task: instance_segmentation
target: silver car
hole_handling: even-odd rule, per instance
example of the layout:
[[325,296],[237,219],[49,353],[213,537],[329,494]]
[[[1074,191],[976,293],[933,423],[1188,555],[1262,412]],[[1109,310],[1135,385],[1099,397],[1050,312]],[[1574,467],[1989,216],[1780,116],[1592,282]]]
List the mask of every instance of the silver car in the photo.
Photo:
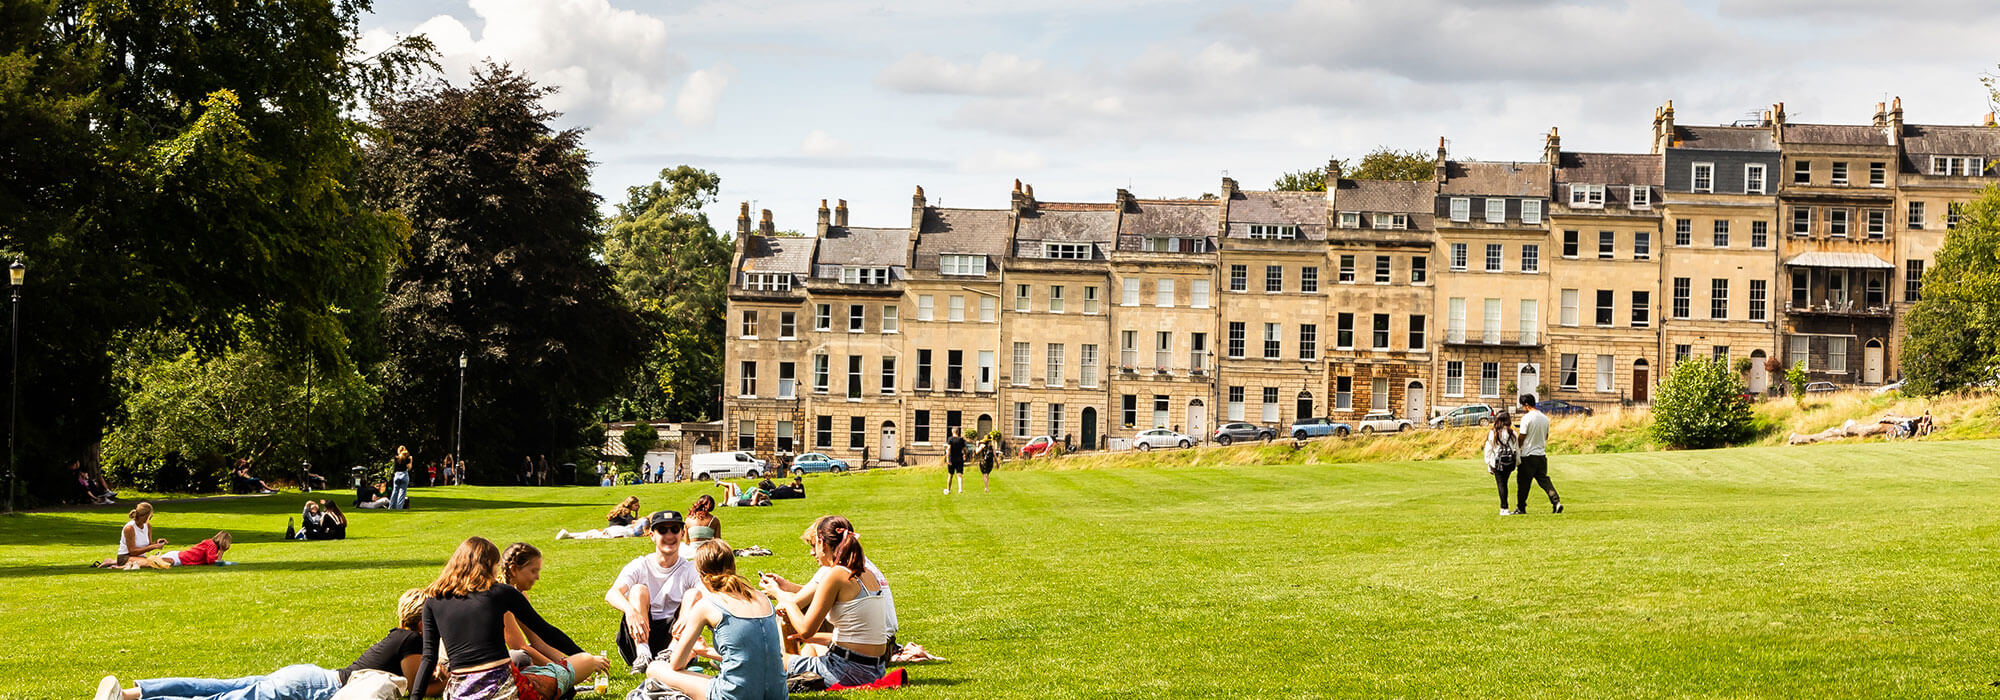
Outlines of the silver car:
[[1400,432],[1414,427],[1414,423],[1410,420],[1398,418],[1387,412],[1376,412],[1365,415],[1359,422],[1359,430],[1364,434],[1372,434],[1378,432]]
[[1141,432],[1133,438],[1133,448],[1142,451],[1148,451],[1154,448],[1191,448],[1195,441],[1189,436],[1170,430],[1157,428]]

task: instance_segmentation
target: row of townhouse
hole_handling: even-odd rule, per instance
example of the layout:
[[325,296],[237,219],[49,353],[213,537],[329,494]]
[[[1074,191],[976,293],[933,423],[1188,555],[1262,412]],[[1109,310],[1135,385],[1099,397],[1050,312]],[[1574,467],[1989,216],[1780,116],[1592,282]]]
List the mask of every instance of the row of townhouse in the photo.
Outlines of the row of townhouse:
[[1782,103],[1751,125],[1676,125],[1672,102],[1656,110],[1649,153],[1565,152],[1552,128],[1539,162],[1486,162],[1449,159],[1441,139],[1430,181],[1354,181],[1330,164],[1324,192],[1249,192],[1226,177],[1213,199],[1145,200],[1120,189],[1110,202],[1042,202],[1018,182],[1007,210],[932,207],[917,187],[907,227],[852,228],[845,203],[821,208],[814,237],[778,237],[768,209],[753,227],[748,204],[741,211],[729,303],[725,420],[736,447],[768,456],[815,451],[873,461],[936,457],[951,433],[970,429],[1012,436],[1050,435],[1088,449],[1158,426],[1204,436],[1222,421],[1282,425],[1303,416],[1352,420],[1379,410],[1423,421],[1435,407],[1506,399],[1522,391],[1587,404],[1647,403],[1665,365],[1696,354],[1748,359],[1751,390],[1770,390],[1774,368],[1802,362],[1813,380],[1866,386],[1894,379],[1904,311],[1921,296],[1923,271],[1965,202],[1994,180],[1989,164],[2000,158],[2000,128],[1904,124],[1899,98],[1865,125],[1788,124]]

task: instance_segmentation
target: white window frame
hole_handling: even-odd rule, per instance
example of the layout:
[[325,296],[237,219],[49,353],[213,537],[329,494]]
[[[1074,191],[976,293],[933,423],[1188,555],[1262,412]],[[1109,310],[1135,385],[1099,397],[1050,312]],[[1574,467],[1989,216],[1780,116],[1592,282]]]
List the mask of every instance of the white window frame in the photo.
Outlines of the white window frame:
[[948,309],[947,320],[950,322],[963,322],[965,319],[965,298],[961,295],[951,295],[948,299]]
[[1298,226],[1289,224],[1249,224],[1247,234],[1250,239],[1296,239],[1298,235]]
[[980,316],[979,321],[982,323],[993,323],[997,322],[997,298],[983,294],[979,296],[979,310]]
[[1485,245],[1483,271],[1491,273],[1504,272],[1504,244],[1496,243],[1489,243]]
[[1155,281],[1155,307],[1160,308],[1173,308],[1176,302],[1175,297],[1176,285],[1174,280],[1170,278],[1160,278]]
[[1069,260],[1092,260],[1092,245],[1088,243],[1067,243],[1043,242],[1043,255],[1044,259]]
[[1100,313],[1100,304],[1099,287],[1092,285],[1084,286],[1083,314],[1088,315],[1095,315]]
[[1849,184],[1848,169],[1848,162],[1844,161],[1835,161],[1831,163],[1830,174],[1830,184],[1836,186],[1845,186]]
[[1343,211],[1339,213],[1338,226],[1341,228],[1359,228],[1360,224],[1360,212]]
[[1045,386],[1051,388],[1059,388],[1063,386],[1066,363],[1066,345],[1061,343],[1047,343],[1045,349],[1046,371]]
[[1048,312],[1058,314],[1066,312],[1066,301],[1065,294],[1066,290],[1064,285],[1050,285],[1048,291]]
[[1540,224],[1542,217],[1542,202],[1538,199],[1521,199],[1520,203],[1521,209],[1521,223],[1531,225]]
[[1460,398],[1464,396],[1464,363],[1460,360],[1448,360],[1445,364],[1445,376],[1443,394],[1448,397]]
[[1570,201],[1568,205],[1572,208],[1601,208],[1605,205],[1606,193],[1606,186],[1602,184],[1579,184],[1569,184]]
[[1098,344],[1084,344],[1080,346],[1079,386],[1083,388],[1098,388]]
[[895,334],[900,332],[900,306],[895,304],[889,304],[882,307],[880,320],[881,332],[885,334]]
[[1561,304],[1559,322],[1562,327],[1578,327],[1580,320],[1580,289],[1561,289],[1560,294],[1560,300]]
[[1017,341],[1012,344],[1012,375],[1009,382],[1014,386],[1021,387],[1029,386],[1030,381],[1031,343]]
[[1649,185],[1630,185],[1628,195],[1629,209],[1642,210],[1651,209],[1651,190]]
[[1139,297],[1141,281],[1138,277],[1126,277],[1121,280],[1121,297],[1120,306],[1127,307],[1135,307],[1139,305]]
[[889,268],[881,266],[841,266],[841,283],[846,284],[856,284],[879,285],[888,284],[890,279]]
[[1765,194],[1767,189],[1767,165],[1760,163],[1750,163],[1745,165],[1744,176],[1745,183],[1744,194]]
[[1211,281],[1206,279],[1191,280],[1190,292],[1191,296],[1191,307],[1204,309],[1210,307]]
[[1448,264],[1451,271],[1466,271],[1468,263],[1468,244],[1461,242],[1450,243]]
[[1460,197],[1454,197],[1449,200],[1449,217],[1452,222],[1470,222],[1470,198]]
[[1651,257],[1651,238],[1650,231],[1634,231],[1634,260],[1649,260]]
[[987,261],[985,256],[970,254],[941,254],[940,259],[940,274],[959,276],[985,276],[987,271]]
[[1714,192],[1714,180],[1715,164],[1711,162],[1694,162],[1691,167],[1690,191],[1695,192],[1710,193]]
[[1506,219],[1505,213],[1506,203],[1505,198],[1493,197],[1486,197],[1485,202],[1483,221],[1487,223],[1505,223]]
[[1602,393],[1610,393],[1615,391],[1616,382],[1615,378],[1616,368],[1614,355],[1601,354],[1596,356],[1597,392]]
[[933,295],[917,295],[917,321],[933,321],[935,318],[935,301]]
[[1539,244],[1522,244],[1521,249],[1521,257],[1520,272],[1531,274],[1539,273]]

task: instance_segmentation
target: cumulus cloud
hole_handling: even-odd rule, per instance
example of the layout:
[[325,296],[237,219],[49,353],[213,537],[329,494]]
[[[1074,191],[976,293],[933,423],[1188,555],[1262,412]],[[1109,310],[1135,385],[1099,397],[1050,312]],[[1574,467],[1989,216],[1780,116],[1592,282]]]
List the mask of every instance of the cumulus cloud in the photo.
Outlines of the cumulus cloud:
[[674,108],[676,115],[684,124],[694,127],[706,127],[713,123],[723,91],[736,75],[736,69],[728,63],[719,64],[690,74],[681,89]]
[[639,123],[667,107],[670,85],[685,69],[682,59],[669,50],[667,24],[657,16],[612,7],[608,0],[467,0],[475,22],[451,15],[438,15],[409,28],[378,27],[367,32],[362,43],[363,50],[389,45],[398,35],[425,34],[436,44],[447,79],[462,84],[473,68],[486,61],[509,64],[542,84],[560,89],[544,101],[548,107],[565,113],[569,122],[612,132]]

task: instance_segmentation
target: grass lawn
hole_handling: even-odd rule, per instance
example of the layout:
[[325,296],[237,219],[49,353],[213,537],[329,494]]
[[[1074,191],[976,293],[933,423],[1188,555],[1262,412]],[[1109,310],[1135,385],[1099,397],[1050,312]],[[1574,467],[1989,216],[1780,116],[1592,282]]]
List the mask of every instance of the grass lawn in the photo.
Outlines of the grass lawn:
[[[1500,518],[1490,478],[1473,461],[999,472],[996,493],[941,496],[937,470],[808,477],[811,499],[720,513],[728,541],[764,545],[778,553],[743,565],[803,579],[810,567],[796,534],[816,514],[849,515],[895,587],[904,637],[951,661],[910,668],[915,685],[895,698],[1200,697],[1993,697],[2000,672],[1995,656],[2000,442],[1967,441],[1556,456],[1551,469],[1570,511],[1553,517],[1537,492],[1532,516]],[[104,672],[126,679],[174,675],[237,677],[300,662],[343,667],[391,626],[396,593],[429,581],[457,541],[469,535],[537,544],[547,555],[543,581],[530,595],[542,612],[593,651],[612,649],[616,618],[600,597],[621,564],[645,550],[645,540],[553,541],[557,527],[594,528],[617,497],[637,492],[647,508],[684,508],[700,487],[667,485],[607,489],[448,488],[415,490],[412,512],[353,511],[350,541],[278,542],[299,494],[162,504],[154,533],[182,545],[227,528],[236,534],[235,565],[156,572],[98,572],[81,564],[111,551],[125,509],[37,513],[0,520],[0,634],[13,647],[0,658],[0,697],[84,698]]]

